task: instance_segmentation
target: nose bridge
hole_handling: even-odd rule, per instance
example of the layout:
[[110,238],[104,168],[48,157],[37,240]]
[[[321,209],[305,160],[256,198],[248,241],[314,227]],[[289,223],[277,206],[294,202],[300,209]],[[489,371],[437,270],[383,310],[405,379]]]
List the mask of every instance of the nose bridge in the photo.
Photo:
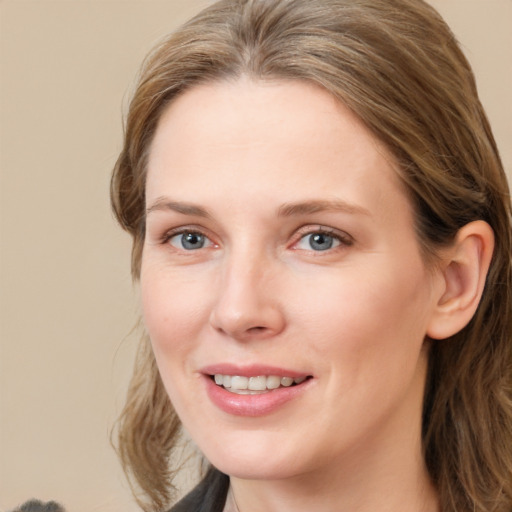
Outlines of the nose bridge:
[[273,267],[274,263],[271,257],[262,250],[256,250],[253,244],[247,243],[232,248],[225,258],[218,285],[217,298],[212,310],[211,323],[217,329],[234,338],[243,339],[256,336],[263,337],[278,333],[283,327],[284,318],[278,304],[276,295],[273,291]]

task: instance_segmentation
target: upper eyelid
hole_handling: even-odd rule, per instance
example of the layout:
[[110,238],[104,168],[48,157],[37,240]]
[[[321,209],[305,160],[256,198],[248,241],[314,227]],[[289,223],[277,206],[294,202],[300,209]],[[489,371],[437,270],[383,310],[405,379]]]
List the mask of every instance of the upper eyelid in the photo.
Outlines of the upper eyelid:
[[193,224],[188,224],[184,225],[181,225],[167,229],[165,230],[165,234],[177,234],[185,232],[201,233],[207,236],[207,230],[203,227]]
[[306,225],[296,230],[296,232],[300,238],[311,234],[320,233],[326,234],[345,241],[355,241],[352,235],[345,231],[330,227],[321,225]]
[[211,234],[209,234],[208,230],[192,225],[186,226],[181,226],[174,228],[169,229],[164,231],[160,237],[163,242],[167,242],[167,241],[175,236],[186,233],[195,233],[199,234],[203,236],[209,240],[214,244],[216,243],[213,238]]

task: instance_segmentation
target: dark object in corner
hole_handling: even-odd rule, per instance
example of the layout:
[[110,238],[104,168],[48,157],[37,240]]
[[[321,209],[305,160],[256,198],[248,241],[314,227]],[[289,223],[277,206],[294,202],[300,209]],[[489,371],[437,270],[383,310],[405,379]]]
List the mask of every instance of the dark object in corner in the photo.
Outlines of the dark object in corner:
[[187,495],[179,502],[167,512],[223,512],[230,483],[229,477],[211,466],[202,481]]
[[19,506],[19,507],[10,512],[66,512],[64,508],[61,505],[54,501],[51,501],[44,503],[40,500],[32,499]]

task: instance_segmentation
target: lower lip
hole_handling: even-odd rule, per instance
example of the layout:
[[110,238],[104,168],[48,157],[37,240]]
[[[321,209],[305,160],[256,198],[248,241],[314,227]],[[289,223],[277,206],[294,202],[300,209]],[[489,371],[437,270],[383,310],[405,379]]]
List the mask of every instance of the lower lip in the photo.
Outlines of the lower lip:
[[264,393],[251,395],[233,393],[218,385],[214,382],[210,376],[205,376],[207,392],[210,399],[216,406],[226,413],[238,416],[247,416],[252,417],[268,415],[281,407],[288,402],[296,398],[304,392],[309,386],[311,379],[308,379],[300,384],[288,387],[281,387]]

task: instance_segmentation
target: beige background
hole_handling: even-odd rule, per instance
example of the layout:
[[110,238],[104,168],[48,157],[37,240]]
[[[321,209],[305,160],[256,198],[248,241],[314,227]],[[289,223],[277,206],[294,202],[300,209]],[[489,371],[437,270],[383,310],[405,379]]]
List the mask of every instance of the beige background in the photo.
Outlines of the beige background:
[[[208,1],[8,0],[0,1],[0,138],[1,200],[0,323],[0,511],[7,510],[32,496],[63,501],[70,512],[136,511],[109,442],[109,430],[121,406],[130,369],[135,338],[129,334],[138,310],[129,278],[129,240],[113,223],[108,204],[109,173],[120,148],[122,111],[142,57],[158,39]],[[509,174],[512,161],[512,0],[432,0],[453,27],[476,71],[479,85]]]

